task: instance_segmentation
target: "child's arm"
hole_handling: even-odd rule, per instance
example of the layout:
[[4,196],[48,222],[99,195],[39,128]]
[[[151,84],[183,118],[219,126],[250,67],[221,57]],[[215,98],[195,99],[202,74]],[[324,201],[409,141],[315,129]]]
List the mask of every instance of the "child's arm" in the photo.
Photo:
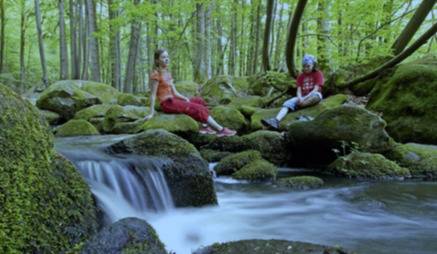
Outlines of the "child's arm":
[[159,81],[153,80],[148,81],[150,82],[151,91],[150,98],[150,111],[149,115],[146,116],[145,115],[144,120],[148,120],[152,118],[154,115],[154,110],[156,98],[156,95],[158,86],[158,82]]

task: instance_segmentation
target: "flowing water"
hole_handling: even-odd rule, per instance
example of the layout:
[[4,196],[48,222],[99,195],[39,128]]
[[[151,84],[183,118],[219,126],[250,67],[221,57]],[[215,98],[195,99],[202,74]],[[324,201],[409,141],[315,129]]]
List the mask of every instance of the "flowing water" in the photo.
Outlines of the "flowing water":
[[266,239],[286,239],[330,245],[340,245],[360,253],[394,253],[433,254],[437,253],[437,182],[399,182],[357,183],[327,179],[325,187],[317,190],[303,191],[287,191],[268,184],[252,184],[221,177],[214,179],[219,205],[200,208],[174,208],[160,167],[166,162],[151,158],[128,156],[113,157],[104,153],[102,148],[127,136],[103,136],[90,138],[65,138],[56,140],[56,149],[74,162],[90,185],[95,196],[111,221],[133,216],[145,219],[154,227],[168,250],[181,254],[189,253],[199,247],[218,242],[255,238]]

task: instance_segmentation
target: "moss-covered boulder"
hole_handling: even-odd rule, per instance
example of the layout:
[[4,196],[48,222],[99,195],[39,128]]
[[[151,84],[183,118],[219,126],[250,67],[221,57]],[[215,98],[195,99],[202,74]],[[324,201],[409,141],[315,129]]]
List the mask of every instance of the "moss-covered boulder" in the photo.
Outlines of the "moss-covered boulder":
[[254,150],[248,150],[246,151],[229,155],[218,162],[218,163],[214,168],[214,169],[218,175],[230,175],[239,170],[244,166],[249,163],[256,160],[262,159],[261,155],[258,151]]
[[432,62],[418,62],[400,65],[391,77],[387,82],[379,82],[377,86],[372,91],[368,105],[371,110],[383,113],[384,118],[387,122],[387,130],[392,137],[397,141],[404,142],[412,142],[437,144],[437,116],[436,112],[437,94],[431,91],[437,91],[437,58]]
[[284,72],[266,71],[268,72],[257,74],[248,78],[249,85],[249,89],[250,93],[254,95],[265,96],[272,87],[279,91],[284,91],[290,89],[291,93],[295,94],[296,89],[295,80],[291,78],[288,73]]
[[103,128],[103,124],[105,116],[107,112],[113,105],[109,104],[97,104],[79,111],[75,113],[74,119],[80,119],[85,120],[89,122],[95,126],[98,130],[100,132],[104,132]]
[[410,177],[410,173],[408,169],[400,167],[398,164],[385,158],[383,155],[379,154],[359,152],[354,151],[348,155],[340,157],[328,166],[328,170],[326,172],[336,175],[360,180],[365,179],[369,179],[380,180],[398,178]]
[[208,163],[202,159],[198,151],[192,144],[176,135],[161,129],[148,130],[134,136],[121,141],[113,145],[109,149],[110,152],[115,153],[132,154],[150,156],[156,156],[171,161],[162,167],[176,206],[198,206],[210,204],[214,204],[217,202],[211,175],[208,169]]
[[264,254],[268,253],[283,254],[346,254],[351,253],[339,247],[332,247],[302,242],[281,240],[262,240],[252,239],[250,240],[245,240],[223,243],[217,243],[197,250],[192,254],[232,254],[236,253],[241,254]]
[[88,241],[80,253],[85,254],[106,254],[110,253],[119,254],[125,253],[134,254],[146,253],[161,254],[167,254],[163,243],[160,240],[152,226],[145,221],[137,218],[125,218],[105,227]]
[[74,82],[78,83],[82,90],[87,92],[99,98],[102,103],[109,104],[113,104],[117,103],[117,99],[120,92],[116,89],[109,85],[92,81],[84,81],[76,80],[72,82]]
[[2,253],[65,253],[75,245],[89,237],[96,230],[95,209],[90,190],[78,172],[71,163],[56,155],[53,150],[53,136],[48,130],[47,122],[41,118],[37,109],[6,87],[0,85],[0,207],[0,249]]
[[58,127],[56,130],[56,136],[58,137],[77,136],[98,135],[100,134],[98,130],[92,124],[85,120],[81,119],[75,120],[77,119],[73,119]]
[[47,110],[39,110],[39,111],[41,115],[50,125],[54,125],[58,123],[59,123],[60,119],[60,115],[57,113]]
[[413,177],[429,179],[437,179],[437,148],[433,146],[422,145],[414,144],[396,144],[392,149],[384,155],[391,160],[395,161],[401,166],[409,169]]
[[199,124],[195,120],[188,116],[183,114],[176,114],[178,115],[170,114],[156,114],[153,118],[146,121],[138,128],[139,131],[153,129],[164,129],[170,132],[180,134],[184,134],[192,132],[198,132],[199,128]]
[[229,104],[229,106],[231,106],[235,107],[240,110],[242,106],[253,107],[262,107],[264,102],[264,101],[263,97],[254,95],[249,95],[247,96],[235,97],[231,99],[231,101]]
[[73,117],[76,112],[82,109],[102,102],[98,97],[81,89],[81,85],[77,81],[66,80],[62,81],[59,81],[51,85],[41,94],[36,103],[37,107],[43,109],[58,113],[63,119],[67,120]]
[[243,131],[247,126],[247,123],[244,116],[243,115],[240,111],[233,107],[225,106],[216,106],[210,112],[216,121],[222,125],[232,129],[237,130],[237,132]]
[[[327,98],[323,100],[317,105],[305,108],[292,112],[288,113],[284,119],[280,123],[279,130],[286,130],[287,126],[297,121],[300,116],[309,116],[314,118],[316,117],[326,110],[335,108],[341,106],[347,100],[347,96],[342,94],[338,94]],[[250,123],[251,130],[258,130],[263,128],[261,121],[263,119],[273,118],[277,115],[281,108],[273,108],[271,109],[258,109],[251,117],[251,125]]]
[[204,158],[206,161],[211,162],[217,162],[228,156],[232,154],[231,152],[214,150],[212,149],[200,149],[199,151],[203,159]]
[[336,159],[339,154],[347,154],[352,148],[361,151],[377,153],[383,153],[391,149],[391,140],[385,130],[385,121],[377,115],[363,108],[356,106],[343,105],[343,106],[328,110],[322,113],[312,121],[300,122],[295,122],[289,126],[286,135],[287,149],[291,154],[292,164],[319,165],[327,165]]
[[103,124],[103,128],[104,132],[108,133],[117,134],[128,134],[137,133],[140,127],[144,122],[142,119],[148,114],[149,110],[147,107],[142,107],[129,105],[127,106],[114,105],[106,112]]
[[216,76],[211,79],[207,81],[205,85],[201,87],[200,94],[207,102],[213,105],[222,104],[228,104],[232,98],[238,95],[236,90],[233,85],[233,79],[231,76],[227,76],[221,75],[223,76]]
[[276,166],[269,162],[263,159],[259,159],[251,162],[245,165],[240,169],[231,175],[233,178],[241,180],[258,181],[272,181],[276,180],[277,170]]
[[177,91],[184,95],[188,97],[192,97],[196,95],[197,95],[200,85],[197,83],[193,81],[187,80],[183,81],[179,81],[175,83],[175,88],[176,86]]
[[297,176],[293,177],[290,177],[282,178],[277,181],[277,184],[282,187],[291,189],[296,190],[306,190],[319,188],[323,186],[324,182],[322,179],[314,176]]
[[145,97],[140,96],[136,96],[132,94],[124,93],[120,93],[117,97],[117,104],[123,106],[129,105],[140,106],[145,106],[147,102],[147,98]]

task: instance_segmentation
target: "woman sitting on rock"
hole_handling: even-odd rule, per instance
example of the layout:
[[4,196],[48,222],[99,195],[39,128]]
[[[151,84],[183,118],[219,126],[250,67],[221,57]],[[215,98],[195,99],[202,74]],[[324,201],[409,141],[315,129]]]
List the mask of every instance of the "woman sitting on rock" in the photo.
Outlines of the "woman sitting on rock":
[[315,57],[311,55],[304,55],[302,62],[303,68],[303,72],[298,77],[296,82],[297,84],[297,96],[285,101],[281,109],[275,118],[265,119],[261,120],[262,124],[266,126],[271,128],[278,129],[280,121],[284,118],[289,111],[294,111],[298,109],[318,104],[323,98],[321,92],[322,87],[324,83],[324,77],[322,72],[317,69],[317,63]]
[[150,120],[154,115],[154,109],[156,96],[160,103],[161,110],[165,113],[176,114],[185,114],[202,123],[201,133],[214,134],[218,136],[232,136],[236,134],[236,131],[223,127],[214,120],[209,114],[206,102],[201,97],[194,97],[190,99],[180,94],[176,89],[171,75],[168,69],[170,59],[166,50],[162,49],[157,49],[154,54],[154,68],[151,74],[149,83],[151,91],[150,100],[150,114],[145,117],[144,120]]

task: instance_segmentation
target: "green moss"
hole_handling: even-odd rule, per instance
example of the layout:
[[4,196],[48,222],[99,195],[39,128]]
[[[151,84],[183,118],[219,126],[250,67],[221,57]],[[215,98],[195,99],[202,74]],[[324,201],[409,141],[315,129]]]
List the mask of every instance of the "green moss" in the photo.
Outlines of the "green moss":
[[146,105],[147,99],[144,97],[136,96],[132,94],[122,93],[120,93],[117,97],[117,104],[124,106],[129,105],[142,106]]
[[186,80],[188,81],[179,81],[175,83],[175,88],[176,86],[177,91],[186,96],[190,97],[195,96],[198,92],[200,85],[193,81]]
[[244,76],[240,77],[233,77],[233,85],[237,91],[247,91],[249,87],[248,77]]
[[65,251],[94,232],[95,227],[93,203],[89,189],[72,165],[55,156],[53,150],[53,137],[47,128],[47,123],[39,118],[39,113],[37,109],[4,86],[0,85],[0,140],[0,202],[0,250],[4,253],[60,253]]
[[284,164],[287,159],[288,153],[285,147],[285,141],[284,137],[281,133],[273,131],[261,130],[242,136],[241,141],[245,149],[251,149],[259,151],[264,158],[278,165]]
[[242,152],[238,153],[227,156],[221,160],[219,162],[214,168],[217,174],[220,175],[229,175],[239,170],[244,166],[249,163],[253,161],[258,160],[262,158],[260,153],[258,151],[252,150]]
[[54,112],[53,112],[46,110],[39,110],[42,117],[51,125],[57,124],[60,119],[60,115]]
[[397,177],[409,177],[410,173],[408,169],[400,167],[399,165],[394,162],[387,159],[380,154],[365,153],[359,152],[352,152],[351,154],[339,158],[331,164],[330,164],[328,168],[329,172],[334,174],[351,178],[364,179],[383,179]]
[[317,177],[311,176],[295,176],[297,177],[292,177],[282,178],[278,180],[278,185],[281,186],[292,189],[301,190],[305,190],[319,188],[324,184],[323,180]]
[[204,158],[206,161],[211,162],[215,162],[219,161],[228,156],[232,154],[230,152],[213,150],[214,149],[200,149],[200,153],[203,159]]
[[113,105],[106,113],[103,125],[103,128],[106,133],[120,134],[125,133],[135,133],[139,131],[139,127],[144,123],[142,120],[148,113],[149,109],[146,107],[142,107],[134,106],[130,105],[126,106]]
[[174,115],[172,114],[158,114],[151,119],[145,122],[139,127],[138,131],[153,129],[164,129],[170,132],[177,133],[198,132],[199,128],[199,124],[195,120],[188,116],[183,114]]
[[222,76],[216,76],[206,82],[206,84],[201,88],[200,92],[202,97],[206,99],[209,103],[213,105],[222,104],[228,104],[232,98],[237,96],[237,92],[233,85],[233,80],[231,76],[220,75]]
[[244,130],[246,127],[246,121],[242,113],[233,107],[225,106],[216,106],[211,110],[211,114],[217,122],[218,122],[222,125],[235,130],[240,131]]
[[287,72],[266,71],[268,72],[257,74],[248,78],[250,92],[254,95],[265,96],[271,88],[272,86],[281,91],[284,91],[289,88],[291,93],[295,94],[296,88],[295,84],[295,80],[290,77]]
[[120,92],[116,89],[109,85],[101,83],[90,81],[77,81],[75,82],[79,82],[82,90],[87,92],[99,98],[102,103],[109,104],[113,104],[117,102],[117,98]]
[[403,142],[409,142],[430,143],[437,144],[437,134],[434,129],[437,129],[437,114],[435,114],[435,107],[437,99],[437,94],[429,91],[435,91],[437,88],[437,65],[429,63],[425,64],[420,62],[400,65],[387,82],[380,82],[371,93],[368,108],[375,111],[382,112],[388,124],[387,129],[390,134],[395,140]]
[[99,135],[99,132],[92,124],[85,120],[80,119],[78,120],[72,119],[58,128],[56,131],[56,136],[60,137],[73,136],[78,136],[95,135]]
[[276,166],[267,161],[262,159],[258,159],[251,162],[244,166],[239,170],[231,175],[233,176],[231,177],[242,180],[256,181],[275,180],[277,172],[277,170]]
[[435,147],[422,145],[412,144],[396,144],[391,151],[385,154],[388,158],[395,161],[400,165],[409,169],[413,177],[417,177],[433,179],[437,178],[437,150]]
[[89,120],[93,118],[97,118],[104,117],[106,113],[113,105],[109,104],[97,104],[99,105],[94,105],[90,107],[88,107],[79,111],[75,114],[74,119],[81,119],[89,121]]

